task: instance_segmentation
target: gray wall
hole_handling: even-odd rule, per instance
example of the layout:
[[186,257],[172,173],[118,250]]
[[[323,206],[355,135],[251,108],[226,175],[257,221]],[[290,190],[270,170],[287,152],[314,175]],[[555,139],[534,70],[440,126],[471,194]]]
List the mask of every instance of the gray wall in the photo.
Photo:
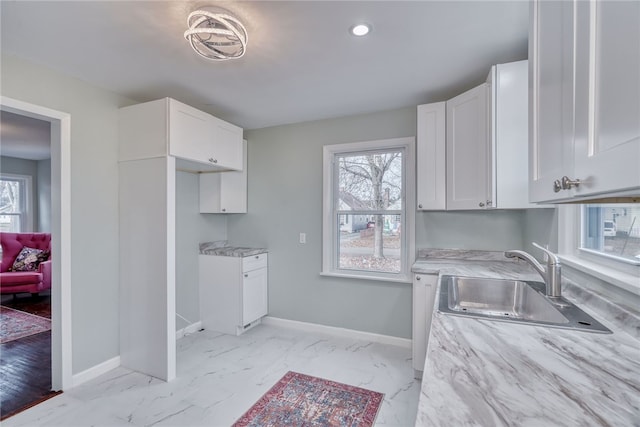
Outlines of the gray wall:
[[[323,145],[329,144],[411,136],[416,134],[416,108],[406,109],[248,131],[244,135],[248,139],[249,213],[230,217],[228,221],[228,235],[231,242],[267,247],[269,251],[269,309],[272,316],[407,338],[411,337],[411,285],[321,276],[322,152]],[[434,212],[417,214],[416,247],[472,248],[502,250],[512,248],[521,249],[523,244],[523,211],[495,211],[491,212]],[[307,232],[307,245],[298,244],[299,232]]]
[[73,363],[72,372],[77,373],[119,355],[118,270],[118,115],[118,107],[135,103],[119,95],[104,90],[38,65],[9,55],[2,55],[1,82],[2,95],[71,114],[71,269]]
[[37,192],[38,202],[38,230],[42,232],[51,232],[51,160],[48,159],[37,161],[38,169],[38,188]]
[[537,257],[538,259],[542,260],[543,256],[540,250],[532,246],[530,242],[535,242],[543,246],[548,245],[549,249],[554,252],[558,252],[558,214],[556,208],[541,208],[537,209],[529,209],[524,211],[524,222],[525,226],[524,243],[523,249]]
[[176,329],[179,330],[200,319],[198,293],[198,266],[199,242],[226,240],[227,234],[227,221],[225,215],[199,214],[199,180],[198,175],[184,172],[176,172],[176,313],[189,320],[188,322],[177,316],[176,321]]

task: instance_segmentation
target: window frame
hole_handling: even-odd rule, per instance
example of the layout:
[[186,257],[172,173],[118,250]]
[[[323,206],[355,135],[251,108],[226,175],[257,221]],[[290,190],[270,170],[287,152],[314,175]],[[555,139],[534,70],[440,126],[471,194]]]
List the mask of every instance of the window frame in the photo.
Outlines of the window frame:
[[33,205],[32,201],[33,195],[32,176],[28,175],[5,173],[0,173],[0,180],[13,181],[18,181],[20,184],[21,200],[23,201],[20,213],[2,213],[2,215],[16,216],[20,218],[20,228],[19,233],[32,232],[33,230]]
[[[415,137],[410,137],[327,145],[323,146],[323,181],[322,266],[321,275],[326,276],[408,283],[412,282],[411,266],[415,257]],[[401,273],[392,273],[339,269],[336,264],[339,239],[339,224],[334,219],[338,213],[335,194],[336,178],[337,174],[334,162],[336,155],[385,150],[404,149],[403,162],[404,185],[403,214],[405,221],[402,225],[404,238],[401,244]],[[395,210],[388,215],[397,214]]]
[[583,205],[578,204],[558,206],[558,255],[563,263],[568,266],[640,296],[640,266],[625,262],[608,255],[599,253],[596,251],[582,248],[583,212]]

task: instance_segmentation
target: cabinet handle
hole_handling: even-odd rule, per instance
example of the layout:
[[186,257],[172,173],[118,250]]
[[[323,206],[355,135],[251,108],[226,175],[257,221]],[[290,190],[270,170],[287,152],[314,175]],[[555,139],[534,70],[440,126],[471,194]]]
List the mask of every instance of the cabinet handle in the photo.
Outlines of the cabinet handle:
[[578,179],[572,180],[566,176],[563,176],[561,181],[562,187],[563,189],[567,190],[573,188],[574,186],[577,187],[580,185],[581,181]]
[[422,203],[421,205],[420,203],[418,206],[419,209],[422,209],[423,207]]
[[480,202],[479,205],[479,207],[483,207],[486,205],[482,202]]
[[555,193],[559,192],[562,188],[562,184],[560,180],[555,180],[553,184],[553,189]]
[[416,276],[416,280],[419,281],[421,280],[421,277],[420,276]]
[[210,160],[208,161],[212,163],[216,163],[218,162],[217,159],[211,158],[207,159]]

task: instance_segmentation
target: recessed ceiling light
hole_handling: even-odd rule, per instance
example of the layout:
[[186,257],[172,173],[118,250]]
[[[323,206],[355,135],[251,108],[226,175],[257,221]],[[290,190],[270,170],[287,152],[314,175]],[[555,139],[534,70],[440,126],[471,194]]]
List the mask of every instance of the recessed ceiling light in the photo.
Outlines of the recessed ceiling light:
[[350,33],[355,36],[363,36],[369,33],[371,28],[369,24],[367,24],[361,23],[363,24],[358,24],[351,27],[350,29]]

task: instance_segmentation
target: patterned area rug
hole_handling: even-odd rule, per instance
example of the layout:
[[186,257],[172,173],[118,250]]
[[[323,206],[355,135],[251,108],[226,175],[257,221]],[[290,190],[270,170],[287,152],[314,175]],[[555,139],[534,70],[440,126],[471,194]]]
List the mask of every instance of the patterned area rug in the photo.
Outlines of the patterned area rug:
[[0,306],[0,343],[6,343],[14,340],[46,331],[51,330],[51,320],[38,316],[3,306]]
[[327,380],[290,371],[266,393],[235,423],[232,427],[302,426],[369,427],[373,425],[382,401],[385,394],[361,388]]

